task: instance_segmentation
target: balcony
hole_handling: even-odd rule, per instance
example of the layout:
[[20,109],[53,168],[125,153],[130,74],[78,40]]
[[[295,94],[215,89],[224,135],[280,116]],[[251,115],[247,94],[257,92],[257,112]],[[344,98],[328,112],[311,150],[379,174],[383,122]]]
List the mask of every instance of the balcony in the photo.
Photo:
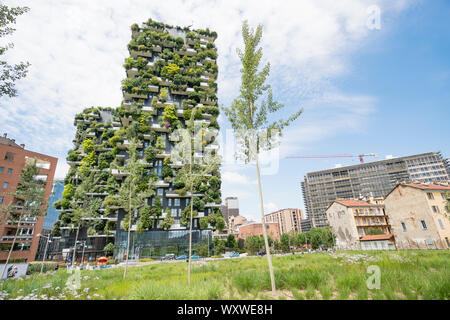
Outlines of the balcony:
[[[33,235],[25,235],[27,236],[21,235],[19,235],[16,237],[16,241],[29,241],[33,240]],[[1,239],[1,241],[12,241],[14,240],[14,236],[3,236]]]
[[158,132],[167,132],[169,131],[168,128],[164,127],[166,126],[162,126],[159,124],[152,124],[152,129]]
[[154,165],[151,163],[149,163],[142,159],[138,162],[142,165],[147,167],[151,167]]
[[105,191],[106,192],[101,193],[95,192],[86,192],[85,195],[88,196],[107,196],[109,193]]
[[188,91],[183,89],[181,90],[170,89],[171,94],[180,95],[188,95]]
[[200,85],[200,87],[209,88],[209,84],[206,82],[201,82]]
[[183,117],[184,111],[183,109],[182,109],[177,109],[176,111],[176,115],[181,117],[182,115]]
[[78,165],[81,165],[82,162],[80,161],[67,161],[67,164],[69,164],[69,166],[74,167]]
[[133,68],[129,69],[126,71],[127,75],[127,77],[132,78],[136,77],[138,74],[138,69],[136,68]]
[[123,95],[124,95],[124,99],[129,100],[134,98],[137,99],[146,99],[148,98],[148,94],[139,94],[124,92]]
[[170,186],[170,183],[168,183],[163,180],[159,180],[159,181],[155,183],[155,187],[160,188],[165,188]]
[[129,175],[129,173],[121,171],[117,169],[111,169],[111,174],[117,178],[125,177],[125,176]]
[[156,111],[153,107],[149,106],[143,106],[142,109],[143,113],[144,112],[154,113]]
[[152,47],[152,51],[155,52],[160,52],[158,53],[162,52],[162,50],[161,46],[157,46],[153,45]]
[[169,165],[170,167],[175,168],[180,168],[184,166],[184,165],[181,161],[177,161]]
[[156,158],[162,159],[170,157],[170,154],[165,151],[162,152],[157,154],[156,153]]
[[158,93],[159,89],[159,87],[154,85],[149,85],[148,87],[150,92]]
[[152,52],[140,51],[131,50],[130,55],[132,55],[130,56],[134,58],[141,57],[150,57],[148,58],[152,57]]

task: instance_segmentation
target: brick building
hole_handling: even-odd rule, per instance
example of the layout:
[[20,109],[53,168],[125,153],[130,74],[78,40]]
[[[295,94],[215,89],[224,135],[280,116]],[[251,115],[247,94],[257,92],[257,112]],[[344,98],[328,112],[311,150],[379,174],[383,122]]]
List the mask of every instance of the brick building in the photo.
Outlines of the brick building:
[[0,263],[5,262],[12,244],[14,236],[19,227],[18,236],[10,259],[15,260],[21,260],[28,262],[35,260],[36,253],[38,248],[39,239],[38,234],[41,233],[44,219],[44,215],[39,217],[25,217],[19,226],[15,223],[8,220],[1,211],[1,207],[14,203],[15,199],[11,194],[15,192],[19,182],[19,179],[26,164],[30,162],[35,162],[40,169],[40,173],[37,178],[45,182],[45,198],[47,203],[52,190],[54,176],[57,163],[57,158],[42,154],[26,150],[24,144],[18,145],[14,139],[8,139],[6,132],[0,139],[0,226]]
[[[249,222],[241,225],[239,228],[238,238],[240,239],[244,239],[244,241],[247,237],[252,235],[261,236],[263,235],[262,223],[254,222]],[[271,237],[274,241],[280,241],[279,223],[265,223],[266,227],[266,231],[267,235]]]

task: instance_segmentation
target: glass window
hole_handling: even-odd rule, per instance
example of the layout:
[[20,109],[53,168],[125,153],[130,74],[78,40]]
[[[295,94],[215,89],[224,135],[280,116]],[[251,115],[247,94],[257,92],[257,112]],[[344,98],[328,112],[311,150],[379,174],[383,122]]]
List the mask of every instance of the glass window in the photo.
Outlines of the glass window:
[[3,189],[6,189],[8,186],[8,182],[4,182],[3,185]]
[[423,230],[426,230],[427,228],[427,226],[424,220],[421,220],[421,222]]
[[443,228],[444,230],[444,226],[443,223],[441,219],[438,219],[439,224],[442,230]]
[[427,193],[428,199],[433,200],[434,198],[433,194],[431,193]]
[[5,198],[1,197],[0,198],[0,204],[3,203],[3,199]]
[[3,173],[4,171],[4,167],[0,167],[0,173]]
[[168,207],[171,207],[172,205],[172,200],[170,197],[168,200]]
[[407,229],[405,223],[403,222],[401,222],[402,227],[404,232],[406,232]]
[[180,205],[180,199],[174,199],[174,205],[175,207],[179,207]]
[[7,174],[12,174],[13,170],[12,168],[8,168]]

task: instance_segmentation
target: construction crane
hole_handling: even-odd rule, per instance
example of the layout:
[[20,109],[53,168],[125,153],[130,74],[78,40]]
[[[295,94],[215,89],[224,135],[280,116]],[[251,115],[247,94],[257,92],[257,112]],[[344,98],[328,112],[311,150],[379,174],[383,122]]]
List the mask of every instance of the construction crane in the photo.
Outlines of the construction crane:
[[377,157],[378,155],[374,153],[369,153],[365,154],[355,155],[348,154],[344,154],[324,155],[316,155],[296,156],[289,156],[286,158],[342,158],[355,157],[359,157],[361,163],[364,163],[364,157],[368,157],[370,156]]

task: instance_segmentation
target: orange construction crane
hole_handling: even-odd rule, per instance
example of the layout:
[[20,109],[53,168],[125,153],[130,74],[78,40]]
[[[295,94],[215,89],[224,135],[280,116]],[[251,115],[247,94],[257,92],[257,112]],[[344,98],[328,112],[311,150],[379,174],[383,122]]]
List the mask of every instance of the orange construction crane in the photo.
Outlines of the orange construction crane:
[[369,153],[367,154],[353,155],[349,154],[345,154],[325,155],[317,155],[297,156],[289,156],[286,158],[340,158],[355,157],[359,157],[361,163],[364,163],[364,159],[362,158],[370,156],[377,157],[378,155],[374,153]]

